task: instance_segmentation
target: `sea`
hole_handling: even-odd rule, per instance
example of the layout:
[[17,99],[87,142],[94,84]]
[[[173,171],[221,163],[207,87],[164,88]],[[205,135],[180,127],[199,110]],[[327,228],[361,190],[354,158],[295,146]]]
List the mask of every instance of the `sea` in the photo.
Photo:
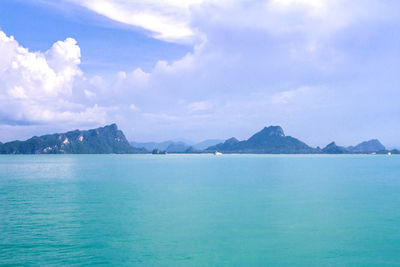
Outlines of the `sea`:
[[86,266],[101,265],[124,266],[400,266],[400,156],[374,155],[118,155],[1,155],[0,160],[0,266]]

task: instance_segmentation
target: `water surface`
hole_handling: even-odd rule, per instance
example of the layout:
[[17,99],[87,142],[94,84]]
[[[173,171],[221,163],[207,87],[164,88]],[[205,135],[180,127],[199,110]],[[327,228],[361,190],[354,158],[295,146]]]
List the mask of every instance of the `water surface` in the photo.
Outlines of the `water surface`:
[[341,266],[388,266],[400,264],[400,156],[381,156],[253,155],[20,155],[0,156],[0,264],[29,265],[91,265],[95,264],[176,266],[181,265],[220,265]]

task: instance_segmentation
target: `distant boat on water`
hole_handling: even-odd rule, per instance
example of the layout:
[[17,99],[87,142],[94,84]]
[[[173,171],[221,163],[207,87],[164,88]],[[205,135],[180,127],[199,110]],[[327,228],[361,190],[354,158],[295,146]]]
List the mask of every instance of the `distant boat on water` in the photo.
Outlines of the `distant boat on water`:
[[223,153],[217,151],[213,154],[217,156],[219,155],[223,155]]

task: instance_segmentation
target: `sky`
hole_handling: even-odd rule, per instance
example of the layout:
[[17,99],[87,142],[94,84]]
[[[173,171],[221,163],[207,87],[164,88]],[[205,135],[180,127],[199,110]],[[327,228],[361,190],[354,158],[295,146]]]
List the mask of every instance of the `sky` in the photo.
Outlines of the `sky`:
[[387,147],[400,147],[400,77],[399,73],[400,45],[400,2],[396,0],[274,0],[146,0],[0,0],[0,141],[23,140],[35,135],[98,127],[115,122],[130,141],[158,141],[181,138],[197,141],[208,139],[247,138],[267,125],[281,125],[286,134],[300,139],[310,145],[323,147],[332,141],[345,146],[354,145],[366,140],[377,138]]

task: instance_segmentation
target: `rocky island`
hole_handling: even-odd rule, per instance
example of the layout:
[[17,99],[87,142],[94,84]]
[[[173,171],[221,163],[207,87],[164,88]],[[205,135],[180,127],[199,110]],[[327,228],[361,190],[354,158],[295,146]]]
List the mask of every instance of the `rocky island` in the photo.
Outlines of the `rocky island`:
[[35,136],[25,141],[15,141],[4,143],[0,143],[0,154],[123,154],[146,153],[158,154],[177,153],[188,153],[192,154],[201,153],[214,153],[218,152],[225,153],[274,154],[389,154],[400,154],[398,150],[388,150],[376,139],[363,142],[355,146],[345,147],[339,146],[334,142],[332,142],[322,149],[318,147],[314,148],[299,140],[290,136],[286,136],[283,130],[280,126],[273,126],[265,127],[260,131],[256,133],[246,140],[240,141],[233,137],[217,144],[218,139],[206,140],[201,144],[212,143],[216,144],[206,148],[195,145],[190,145],[183,142],[175,142],[169,141],[158,143],[150,142],[146,143],[128,142],[123,132],[119,130],[116,124],[109,125],[89,130],[76,130],[64,133],[60,133],[40,136]]

